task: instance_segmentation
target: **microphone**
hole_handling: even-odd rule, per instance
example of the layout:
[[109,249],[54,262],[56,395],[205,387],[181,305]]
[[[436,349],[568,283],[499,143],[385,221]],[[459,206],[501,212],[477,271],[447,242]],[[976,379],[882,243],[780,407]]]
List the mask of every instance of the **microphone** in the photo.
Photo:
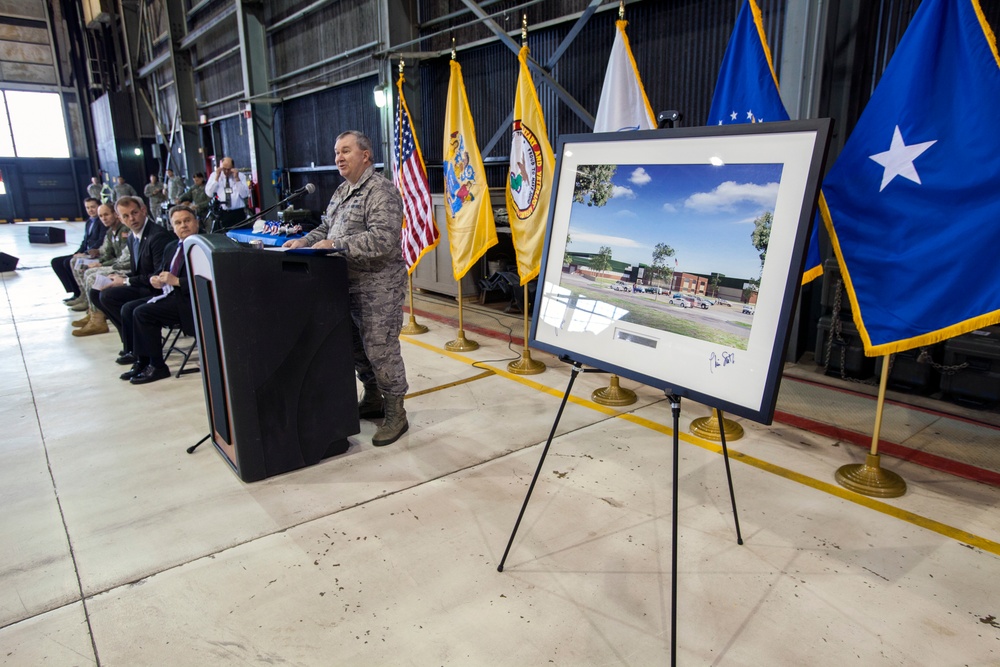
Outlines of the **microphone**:
[[300,196],[304,194],[313,194],[317,188],[311,183],[307,183],[305,186],[295,191],[289,195],[288,199],[291,199]]

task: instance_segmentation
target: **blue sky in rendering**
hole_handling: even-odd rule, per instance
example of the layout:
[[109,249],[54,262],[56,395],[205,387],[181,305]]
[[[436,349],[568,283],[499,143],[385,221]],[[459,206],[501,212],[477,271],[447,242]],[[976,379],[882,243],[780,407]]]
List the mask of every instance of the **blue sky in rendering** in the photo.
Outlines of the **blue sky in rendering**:
[[759,256],[750,239],[755,219],[764,212],[774,210],[783,164],[746,164],[715,166],[707,164],[655,165],[619,165],[613,178],[614,194],[605,206],[596,208],[575,202],[571,208],[569,230],[571,241],[567,251],[596,254],[602,245],[611,247],[613,260],[651,265],[653,249],[657,243],[666,243],[675,250],[676,271],[706,274],[718,271],[729,277],[759,278],[761,266]]

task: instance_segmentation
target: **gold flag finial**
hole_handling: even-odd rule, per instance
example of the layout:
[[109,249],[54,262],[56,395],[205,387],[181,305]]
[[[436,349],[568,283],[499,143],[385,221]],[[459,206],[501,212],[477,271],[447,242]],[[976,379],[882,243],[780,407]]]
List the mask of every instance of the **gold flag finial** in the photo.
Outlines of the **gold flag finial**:
[[624,0],[620,0],[619,3],[619,20],[624,20]]
[[455,38],[452,38],[451,58],[452,60],[456,60],[457,58],[457,54],[455,44]]

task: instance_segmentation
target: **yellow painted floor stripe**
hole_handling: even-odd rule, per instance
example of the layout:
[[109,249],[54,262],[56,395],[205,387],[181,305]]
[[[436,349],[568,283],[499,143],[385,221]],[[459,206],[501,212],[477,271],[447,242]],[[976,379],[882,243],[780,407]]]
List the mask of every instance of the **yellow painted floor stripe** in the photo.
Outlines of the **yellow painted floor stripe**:
[[[731,460],[741,462],[764,471],[906,522],[1000,557],[1000,543],[924,516],[851,491],[834,484],[816,479],[743,453],[728,447]],[[426,390],[413,395],[418,395],[490,376],[494,374],[517,382],[523,385],[561,399],[564,392],[498,368],[493,368],[459,353],[455,353],[408,336],[400,336],[401,340],[427,350],[438,353],[466,364],[492,371],[436,388]],[[673,429],[657,422],[628,413],[620,413],[613,408],[570,395],[569,401],[607,415],[615,417],[672,437]],[[687,443],[722,455],[722,446],[681,432],[679,439]]]

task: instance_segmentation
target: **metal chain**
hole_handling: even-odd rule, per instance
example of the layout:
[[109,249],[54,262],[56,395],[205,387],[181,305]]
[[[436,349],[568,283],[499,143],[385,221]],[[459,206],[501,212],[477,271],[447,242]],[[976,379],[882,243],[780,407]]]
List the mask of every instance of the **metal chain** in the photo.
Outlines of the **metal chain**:
[[[843,288],[843,280],[838,277],[834,297],[830,336],[827,343],[823,369],[826,374],[829,369],[829,364],[834,338],[840,345],[840,378],[844,381],[867,385],[878,385],[878,380],[874,378],[862,379],[847,377],[845,372],[847,343],[842,334],[842,322],[840,316]],[[889,371],[890,373],[895,355],[889,355]]]
[[[842,380],[862,384],[875,385],[879,382],[874,379],[864,380],[847,377],[845,373],[846,363],[846,341],[842,335],[842,322],[840,316],[843,288],[843,280],[838,278],[834,297],[830,336],[827,341],[823,369],[826,374],[829,369],[829,363],[832,352],[832,345],[835,339],[840,343],[840,376]],[[969,366],[968,362],[955,365],[943,365],[934,361],[927,346],[921,348],[916,360],[917,363],[928,364],[942,375],[952,375]],[[891,353],[888,360],[890,375],[896,355]]]

